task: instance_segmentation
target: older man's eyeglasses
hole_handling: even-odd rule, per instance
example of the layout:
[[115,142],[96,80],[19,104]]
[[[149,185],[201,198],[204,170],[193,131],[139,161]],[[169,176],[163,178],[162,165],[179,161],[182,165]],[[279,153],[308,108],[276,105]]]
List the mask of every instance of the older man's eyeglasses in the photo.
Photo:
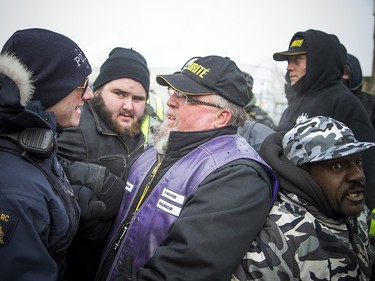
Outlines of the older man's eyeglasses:
[[184,94],[172,88],[168,88],[168,92],[170,96],[176,95],[174,96],[178,99],[185,99],[185,105],[188,103],[194,104],[198,104],[216,108],[223,109],[221,106],[211,103],[207,102],[201,101],[190,96]]
[[82,99],[89,85],[89,78],[87,77],[84,82],[82,86],[78,86],[77,89],[82,89],[81,97]]

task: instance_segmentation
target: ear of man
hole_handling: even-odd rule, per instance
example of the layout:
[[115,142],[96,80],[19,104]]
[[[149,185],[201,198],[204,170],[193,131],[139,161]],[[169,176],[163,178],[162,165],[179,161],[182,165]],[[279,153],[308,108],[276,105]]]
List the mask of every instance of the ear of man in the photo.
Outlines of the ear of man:
[[220,109],[217,116],[215,124],[215,128],[223,127],[227,125],[230,121],[232,113],[231,115],[231,113],[228,109],[224,108],[225,109]]

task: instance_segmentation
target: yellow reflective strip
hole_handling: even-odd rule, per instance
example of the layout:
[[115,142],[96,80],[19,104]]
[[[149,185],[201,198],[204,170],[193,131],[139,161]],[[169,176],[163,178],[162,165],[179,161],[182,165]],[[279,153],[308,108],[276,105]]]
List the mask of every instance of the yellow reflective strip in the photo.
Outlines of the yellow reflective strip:
[[150,123],[150,119],[149,115],[146,115],[142,123],[141,128],[143,135],[144,135],[145,143],[147,143],[148,139],[149,129]]
[[160,119],[161,120],[163,121],[164,117],[164,105],[162,100],[160,96],[156,95],[153,95],[155,99],[156,103],[156,114]]
[[[150,117],[147,115],[146,115],[141,125],[141,130],[143,134],[145,139],[145,143],[147,143],[149,131],[150,121]],[[150,103],[150,99],[148,98],[146,102],[146,104],[149,104]]]
[[373,218],[370,223],[369,235],[375,236],[375,221]]

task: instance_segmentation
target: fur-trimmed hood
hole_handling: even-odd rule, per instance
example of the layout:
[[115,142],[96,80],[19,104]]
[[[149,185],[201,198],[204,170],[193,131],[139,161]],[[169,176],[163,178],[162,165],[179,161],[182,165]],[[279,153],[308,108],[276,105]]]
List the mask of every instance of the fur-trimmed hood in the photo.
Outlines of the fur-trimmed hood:
[[32,74],[15,56],[8,54],[0,54],[0,77],[1,81],[0,98],[1,105],[16,106],[18,105],[24,107],[31,99],[35,89],[32,83],[31,78]]
[[32,83],[32,74],[15,56],[7,54],[0,54],[0,133],[6,132],[12,130],[17,130],[22,128],[37,127],[47,128],[52,127],[43,119],[42,115],[50,113],[45,112],[40,105],[40,102],[31,102],[34,91],[34,87]]

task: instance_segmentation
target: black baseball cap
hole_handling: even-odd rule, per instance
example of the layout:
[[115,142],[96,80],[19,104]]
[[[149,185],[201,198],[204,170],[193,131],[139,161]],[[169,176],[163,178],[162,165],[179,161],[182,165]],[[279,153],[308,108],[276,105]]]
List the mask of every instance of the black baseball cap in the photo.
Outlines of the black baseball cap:
[[306,48],[305,39],[301,37],[296,37],[291,41],[288,51],[278,52],[273,55],[273,59],[277,61],[284,61],[288,59],[288,56],[298,55],[302,54],[306,54]]
[[159,85],[171,87],[176,90],[187,95],[200,95],[214,93],[239,106],[245,106],[249,100],[249,94],[247,89],[247,85],[244,74],[242,72],[233,61],[226,57],[212,55],[199,58],[180,72],[178,73],[167,75],[157,75],[156,80]]

